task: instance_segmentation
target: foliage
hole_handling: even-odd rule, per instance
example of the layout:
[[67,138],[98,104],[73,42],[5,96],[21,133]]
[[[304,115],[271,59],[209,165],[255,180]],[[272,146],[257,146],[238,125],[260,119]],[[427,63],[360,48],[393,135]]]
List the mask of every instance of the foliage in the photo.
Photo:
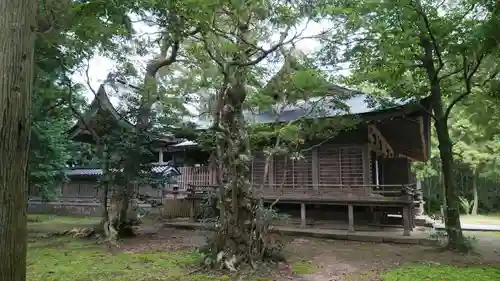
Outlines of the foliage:
[[[66,136],[66,132],[78,118],[74,113],[80,112],[85,104],[82,94],[82,87],[78,85],[68,87],[66,81],[69,76],[88,59],[99,52],[113,54],[117,57],[125,52],[120,52],[120,38],[128,38],[131,32],[131,24],[125,12],[127,8],[124,4],[118,6],[108,1],[93,1],[86,1],[40,2],[41,15],[38,21],[39,31],[36,42],[36,75],[32,105],[32,120],[33,121],[29,169],[30,188],[36,188],[43,198],[50,199],[57,195],[57,182],[62,180],[69,161],[80,162],[71,164],[87,164],[89,159],[89,154],[78,160],[80,152],[75,151],[74,145]],[[89,151],[88,146],[84,151]]]
[[[462,197],[468,201],[471,196],[473,181],[473,177],[475,176],[476,185],[479,192],[479,208],[485,211],[495,210],[494,203],[496,200],[496,188],[493,187],[499,179],[498,170],[498,165],[499,147],[495,139],[491,126],[484,123],[478,123],[485,121],[477,117],[490,105],[484,104],[484,100],[475,96],[471,96],[469,100],[462,105],[458,105],[450,117],[450,134],[454,144],[453,151],[455,156],[454,165],[454,185],[460,192]],[[435,134],[431,134],[431,159],[426,162],[417,162],[412,164],[412,169],[416,174],[418,178],[424,181],[425,189],[432,185],[433,190],[427,190],[426,194],[432,195],[427,199],[429,204],[433,204],[433,211],[435,205],[433,201],[439,196],[443,196],[440,181],[441,172],[437,141]]]
[[[250,186],[249,163],[253,152],[264,152],[266,158],[278,155],[288,158],[299,158],[305,141],[315,135],[313,130],[321,127],[305,120],[295,120],[281,124],[257,125],[253,124],[250,112],[268,112],[277,120],[283,109],[292,106],[297,108],[306,107],[309,99],[316,99],[320,103],[327,96],[335,97],[324,74],[313,66],[310,59],[287,46],[300,38],[299,25],[307,16],[307,8],[303,1],[245,1],[241,2],[227,1],[208,1],[201,6],[197,15],[200,22],[200,34],[187,41],[186,54],[200,63],[189,64],[192,75],[180,80],[195,82],[184,89],[194,94],[202,92],[200,99],[206,101],[202,111],[210,113],[204,118],[213,124],[209,133],[202,136],[205,147],[214,147],[214,157],[217,170],[217,183],[220,187],[217,193],[217,200],[220,213],[218,228],[208,247],[207,260],[213,266],[219,266],[235,271],[239,264],[246,263],[256,266],[266,258],[275,259],[273,247],[267,236],[270,222],[267,216],[268,211],[252,197],[254,187]],[[267,79],[271,71],[260,62],[277,60],[283,58],[283,67],[273,78]],[[273,34],[280,34],[279,38],[273,38]],[[340,103],[331,102],[332,106]],[[340,129],[333,126],[333,131]]]
[[470,214],[472,207],[473,203],[472,201],[468,201],[468,199],[463,197],[459,197],[460,202],[460,206],[461,206],[464,213],[466,214]]
[[[361,1],[327,1],[321,12],[337,22],[340,26],[326,43],[322,53],[325,62],[336,64],[339,59],[349,62],[352,73],[347,82],[355,84],[369,84],[378,89],[379,95],[405,99],[409,98],[418,99],[430,95],[431,113],[436,130],[443,173],[443,182],[445,193],[446,224],[451,248],[462,248],[464,238],[460,227],[458,194],[452,184],[453,155],[448,122],[450,114],[455,104],[473,93],[476,88],[492,85],[500,70],[496,61],[499,54],[498,34],[494,30],[500,21],[498,5],[492,1],[446,1],[442,2],[430,1]],[[338,42],[344,42],[349,48],[338,56]]]
[[407,281],[432,280],[455,280],[459,281],[478,280],[498,280],[500,277],[500,270],[489,267],[475,267],[461,268],[452,266],[440,265],[425,264],[421,265],[417,265],[407,266],[386,272],[381,275],[381,279],[385,281],[402,281],[409,280]]

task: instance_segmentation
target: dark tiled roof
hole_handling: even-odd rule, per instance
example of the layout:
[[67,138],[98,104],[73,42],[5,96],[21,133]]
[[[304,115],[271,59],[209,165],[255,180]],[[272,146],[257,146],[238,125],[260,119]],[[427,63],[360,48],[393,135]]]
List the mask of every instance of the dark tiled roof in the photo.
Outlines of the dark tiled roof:
[[[68,176],[100,176],[103,174],[102,169],[98,168],[84,167],[77,167],[79,168],[74,168],[67,170],[65,174]],[[165,176],[174,176],[182,174],[173,164],[165,163],[167,164],[158,164],[152,165],[151,172],[155,174],[162,174]]]

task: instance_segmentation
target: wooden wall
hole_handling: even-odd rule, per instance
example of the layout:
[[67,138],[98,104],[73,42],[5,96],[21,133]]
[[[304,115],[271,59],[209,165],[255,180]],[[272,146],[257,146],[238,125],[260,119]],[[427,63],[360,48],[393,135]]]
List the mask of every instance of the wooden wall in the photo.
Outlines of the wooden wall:
[[[370,177],[365,170],[371,168],[363,160],[367,152],[366,145],[341,145],[333,143],[328,143],[303,152],[300,158],[294,160],[284,156],[274,157],[270,160],[268,176],[265,182],[265,186],[302,187],[308,187],[320,185],[361,185],[370,183]],[[173,183],[166,187],[172,190],[175,186],[179,190],[184,190],[188,189],[188,184],[197,185],[205,185],[214,184],[213,175],[207,166],[199,167],[180,167],[179,169],[182,174],[173,179]],[[261,153],[255,155],[250,168],[251,183],[255,186],[260,186],[264,181],[266,157]]]
[[[319,185],[361,185],[365,183],[365,174],[363,158],[365,146],[361,145],[352,145],[348,146],[333,144],[325,144],[302,153],[302,158],[295,160],[283,157],[275,157],[269,164],[270,168],[268,182],[271,185],[275,185],[287,187],[312,186]],[[259,186],[263,181],[265,162],[265,157],[262,155],[257,155],[252,163],[251,172],[252,183]]]
[[411,174],[410,168],[411,162],[406,158],[392,158],[390,159],[382,159],[381,164],[382,168],[380,172],[383,183],[388,185],[395,184],[407,184],[414,183],[413,178]]

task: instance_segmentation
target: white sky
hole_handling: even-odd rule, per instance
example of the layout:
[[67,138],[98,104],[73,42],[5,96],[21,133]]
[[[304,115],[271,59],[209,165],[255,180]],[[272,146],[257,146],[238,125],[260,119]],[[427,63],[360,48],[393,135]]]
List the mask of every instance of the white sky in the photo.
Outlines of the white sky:
[[[99,86],[106,78],[109,72],[112,72],[117,63],[103,56],[97,56],[90,60],[89,71],[89,77],[90,83],[93,89],[97,90]],[[303,39],[295,44],[296,48],[305,53],[309,53],[317,50],[319,43],[314,39]],[[309,22],[307,27],[303,26],[304,31],[302,35],[304,37],[308,37],[316,35],[323,31],[324,27],[327,23],[321,23]],[[154,27],[150,27],[144,24],[136,24],[135,28],[138,34],[152,32],[156,30]],[[141,57],[135,56],[130,59],[140,66],[144,66],[150,57]],[[84,70],[77,74],[72,78],[86,86],[86,79]],[[93,95],[89,88],[85,94],[88,101],[92,101]],[[116,106],[117,98],[111,97],[112,101]]]

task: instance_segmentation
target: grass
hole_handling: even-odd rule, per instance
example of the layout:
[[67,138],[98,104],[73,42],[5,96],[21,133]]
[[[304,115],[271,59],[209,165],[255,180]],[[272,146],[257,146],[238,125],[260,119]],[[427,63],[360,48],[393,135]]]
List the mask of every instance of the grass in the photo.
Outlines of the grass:
[[291,264],[292,271],[296,274],[303,275],[308,274],[312,274],[315,270],[315,266],[309,261],[298,261],[300,262],[295,262]]
[[28,281],[118,281],[131,281],[176,280],[225,280],[218,277],[210,279],[210,276],[191,276],[187,277],[186,268],[198,260],[199,256],[192,252],[159,252],[137,253],[124,253],[112,254],[102,250],[103,248],[89,242],[64,237],[60,238],[42,239],[30,243],[28,250]]
[[[142,281],[165,280],[190,281],[228,281],[233,280],[229,276],[213,273],[209,273],[191,270],[199,263],[201,256],[193,250],[175,251],[153,251],[137,253],[125,252],[119,249],[112,254],[105,246],[97,244],[94,240],[85,240],[64,236],[58,236],[49,237],[43,234],[71,229],[76,227],[80,228],[91,227],[99,223],[99,218],[89,217],[76,217],[41,215],[29,215],[28,227],[29,231],[27,269],[27,281]],[[264,281],[271,280],[267,277],[251,277],[245,281]],[[305,265],[298,264],[298,269],[304,271]]]
[[64,230],[69,230],[75,227],[83,228],[87,227],[91,227],[96,225],[100,222],[100,218],[96,217],[77,217],[61,216],[51,215],[33,214],[29,214],[28,217],[28,228],[29,232],[33,233],[44,232],[52,232]]
[[30,234],[28,247],[27,276],[27,281],[119,281],[186,280],[220,281],[231,280],[226,276],[216,276],[208,274],[189,274],[189,268],[199,260],[200,256],[194,251],[182,251],[133,253],[121,252],[113,254],[102,246],[90,240],[81,240],[70,237],[43,237],[44,233],[68,230],[77,227],[81,228],[94,226],[99,222],[99,218],[89,217],[75,217],[40,215],[29,215],[28,229]]
[[500,270],[488,267],[473,267],[463,268],[451,266],[437,265],[413,265],[409,266],[401,267],[381,274],[381,280],[386,281],[422,281],[426,280],[437,281],[443,280],[458,281],[476,281],[474,280],[487,281],[500,280]]

